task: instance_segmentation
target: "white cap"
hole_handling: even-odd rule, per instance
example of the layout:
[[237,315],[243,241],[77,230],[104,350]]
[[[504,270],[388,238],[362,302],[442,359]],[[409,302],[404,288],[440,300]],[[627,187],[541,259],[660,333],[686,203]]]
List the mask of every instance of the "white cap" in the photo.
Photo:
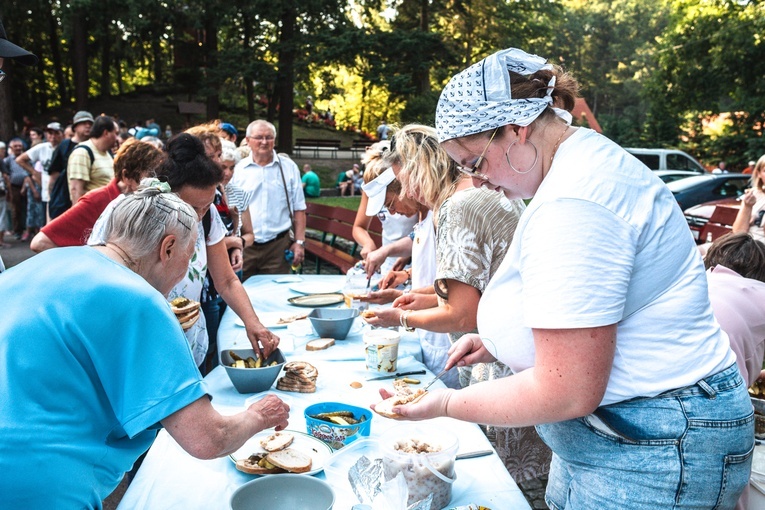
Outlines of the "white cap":
[[373,180],[363,185],[362,190],[368,195],[368,201],[366,211],[366,216],[375,216],[382,210],[385,204],[385,197],[388,185],[395,180],[395,175],[392,168],[389,168]]

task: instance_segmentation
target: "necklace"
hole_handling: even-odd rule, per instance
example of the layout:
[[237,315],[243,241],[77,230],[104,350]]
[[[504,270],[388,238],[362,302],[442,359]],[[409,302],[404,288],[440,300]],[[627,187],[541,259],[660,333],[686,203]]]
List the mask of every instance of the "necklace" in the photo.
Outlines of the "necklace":
[[567,125],[564,130],[559,137],[554,146],[550,159],[550,167],[557,152],[557,150],[562,139],[565,134],[568,130],[570,126]]
[[113,243],[107,243],[105,246],[118,255],[128,269],[135,270],[136,263],[127,254],[122,248]]

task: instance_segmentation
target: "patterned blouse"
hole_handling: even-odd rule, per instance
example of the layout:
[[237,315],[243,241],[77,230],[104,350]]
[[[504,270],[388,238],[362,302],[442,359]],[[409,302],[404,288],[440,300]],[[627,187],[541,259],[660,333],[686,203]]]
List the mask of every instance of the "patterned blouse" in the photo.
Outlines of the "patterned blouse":
[[[455,280],[473,287],[482,293],[503,260],[525,207],[521,200],[508,200],[500,193],[482,188],[470,188],[457,192],[444,202],[438,211],[437,226],[437,269],[435,289],[440,301],[448,299],[448,280]],[[549,471],[551,452],[541,440],[533,427],[512,428],[508,427],[482,426],[484,431],[516,483],[546,475]],[[501,362],[478,364],[460,369],[460,385],[464,387],[478,382],[510,376],[512,372]],[[452,343],[462,336],[464,332],[449,333]]]

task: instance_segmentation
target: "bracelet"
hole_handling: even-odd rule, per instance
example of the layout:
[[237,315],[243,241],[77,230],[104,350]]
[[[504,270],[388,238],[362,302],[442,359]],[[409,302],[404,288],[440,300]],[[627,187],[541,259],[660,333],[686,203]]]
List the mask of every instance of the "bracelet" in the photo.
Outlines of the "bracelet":
[[243,252],[246,246],[245,240],[244,240],[243,236],[238,236],[241,242],[242,248],[242,250]]
[[414,332],[415,328],[409,326],[408,323],[408,317],[412,310],[407,310],[401,314],[400,319],[400,325],[408,332]]

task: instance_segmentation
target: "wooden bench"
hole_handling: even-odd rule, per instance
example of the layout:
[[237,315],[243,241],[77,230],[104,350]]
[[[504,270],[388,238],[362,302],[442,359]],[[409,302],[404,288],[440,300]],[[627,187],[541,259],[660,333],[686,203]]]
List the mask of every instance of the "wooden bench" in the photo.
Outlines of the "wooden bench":
[[359,156],[366,151],[366,148],[375,143],[375,141],[363,139],[363,140],[352,140],[351,150],[352,156],[355,158],[361,157]]
[[340,140],[317,139],[297,138],[295,144],[294,148],[297,157],[302,157],[302,151],[310,151],[313,157],[318,159],[323,152],[329,152],[332,159],[336,159],[341,144]]
[[[316,274],[320,274],[322,262],[326,262],[338,268],[339,272],[344,274],[362,258],[357,254],[359,246],[353,239],[352,230],[356,215],[356,211],[340,207],[329,206],[308,201],[306,205],[306,225],[308,233],[305,243],[305,251],[316,258]],[[369,232],[376,244],[381,247],[382,241],[382,224],[376,216],[370,225]]]
[[699,243],[705,243],[710,234],[713,242],[723,235],[732,232],[732,227],[738,213],[739,208],[721,205],[717,205],[709,219],[700,232],[699,239]]

